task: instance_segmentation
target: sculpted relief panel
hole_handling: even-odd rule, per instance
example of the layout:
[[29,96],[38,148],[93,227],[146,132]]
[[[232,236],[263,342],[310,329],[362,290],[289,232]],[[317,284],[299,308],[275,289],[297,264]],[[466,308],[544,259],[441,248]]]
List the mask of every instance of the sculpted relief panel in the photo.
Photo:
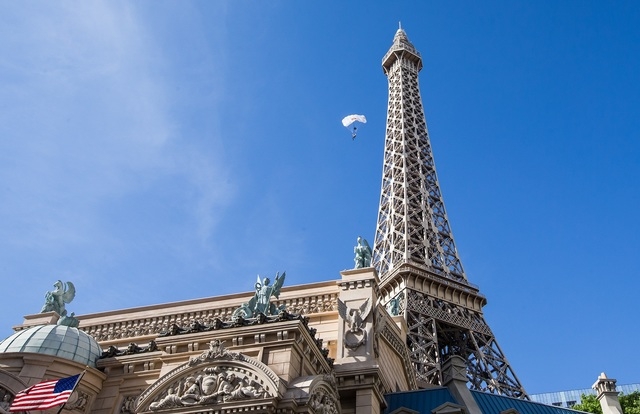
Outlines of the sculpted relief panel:
[[196,372],[185,378],[171,384],[165,395],[160,396],[155,401],[151,402],[149,407],[152,412],[173,407],[214,404],[236,400],[265,398],[268,394],[264,387],[250,375],[246,375],[232,367],[224,366],[208,367]]
[[258,361],[240,354],[226,350],[220,341],[215,340],[210,343],[210,349],[170,372],[142,393],[136,404],[136,412],[152,412],[182,407],[203,406],[226,403],[242,400],[255,400],[274,397],[278,396],[279,378],[270,368]]

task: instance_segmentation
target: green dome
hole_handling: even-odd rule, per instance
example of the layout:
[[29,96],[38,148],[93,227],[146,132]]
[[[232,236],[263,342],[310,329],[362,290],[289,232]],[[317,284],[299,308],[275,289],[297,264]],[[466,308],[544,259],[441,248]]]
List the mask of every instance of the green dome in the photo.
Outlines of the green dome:
[[59,325],[42,325],[15,332],[13,335],[0,342],[0,353],[34,353],[50,355],[70,360],[92,367],[96,367],[96,359],[101,355],[102,351],[96,340],[86,333],[75,328]]

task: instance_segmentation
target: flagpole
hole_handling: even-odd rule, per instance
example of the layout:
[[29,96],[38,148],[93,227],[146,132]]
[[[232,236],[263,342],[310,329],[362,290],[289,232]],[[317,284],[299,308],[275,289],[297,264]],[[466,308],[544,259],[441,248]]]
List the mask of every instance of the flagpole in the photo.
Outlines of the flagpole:
[[[79,384],[83,377],[86,372],[86,368],[80,375],[78,379],[74,385],[69,396],[74,392],[78,384]],[[65,401],[56,414],[60,414],[64,408],[66,404],[66,401]]]

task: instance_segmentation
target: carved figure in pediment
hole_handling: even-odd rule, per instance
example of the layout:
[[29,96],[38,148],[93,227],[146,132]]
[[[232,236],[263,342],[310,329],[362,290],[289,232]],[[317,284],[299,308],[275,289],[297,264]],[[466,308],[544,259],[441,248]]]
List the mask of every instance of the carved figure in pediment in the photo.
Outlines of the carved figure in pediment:
[[217,391],[217,394],[222,397],[226,396],[231,394],[231,393],[235,387],[236,376],[234,372],[227,374],[226,372],[222,371],[219,376],[219,383]]
[[328,394],[317,392],[310,397],[309,404],[314,410],[316,414],[337,414],[338,412],[337,405]]
[[196,378],[192,377],[186,377],[184,385],[185,389],[180,398],[181,403],[186,406],[193,405],[197,404],[201,396],[200,384]]
[[177,394],[177,390],[174,388],[169,388],[166,396],[155,402],[152,402],[149,407],[151,411],[157,411],[162,409],[175,407],[183,405],[181,399]]
[[262,386],[254,381],[249,381],[248,377],[243,377],[235,387],[225,399],[225,401],[237,400],[241,399],[262,398],[265,396],[266,392]]

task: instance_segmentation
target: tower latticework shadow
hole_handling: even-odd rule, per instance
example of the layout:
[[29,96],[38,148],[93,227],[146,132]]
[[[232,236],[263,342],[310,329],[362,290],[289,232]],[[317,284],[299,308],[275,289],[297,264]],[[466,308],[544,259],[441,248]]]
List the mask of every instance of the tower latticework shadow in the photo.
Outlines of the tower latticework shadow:
[[467,361],[468,384],[471,389],[528,399],[526,392],[515,375],[483,316],[482,309],[486,302],[478,287],[468,282],[455,246],[438,181],[418,84],[418,74],[422,67],[422,57],[408,39],[404,31],[399,29],[389,50],[383,58],[382,65],[389,82],[389,95],[380,203],[373,252],[373,264],[380,276],[380,294],[385,302],[401,303],[396,309],[405,318],[408,328],[407,344],[419,383],[423,385],[442,385],[441,363],[450,355],[459,355]]

